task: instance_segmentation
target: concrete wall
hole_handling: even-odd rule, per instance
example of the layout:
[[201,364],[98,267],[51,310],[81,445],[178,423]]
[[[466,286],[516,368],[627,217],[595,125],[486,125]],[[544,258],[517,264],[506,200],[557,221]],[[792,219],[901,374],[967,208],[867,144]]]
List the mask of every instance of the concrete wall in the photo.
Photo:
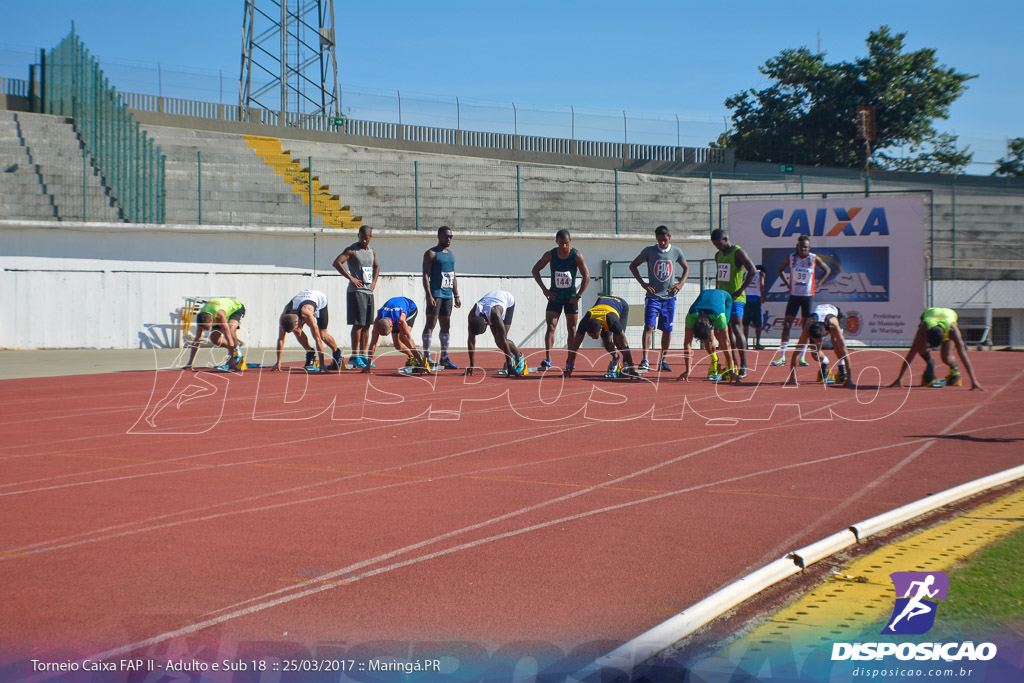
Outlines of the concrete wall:
[[[345,324],[345,281],[331,268],[334,258],[355,239],[351,233],[286,228],[60,223],[0,221],[0,287],[5,294],[0,309],[5,324],[0,329],[0,348],[137,348],[178,346],[181,307],[186,296],[237,296],[247,307],[245,322],[251,346],[273,346],[277,337],[277,318],[285,302],[305,287],[325,290],[330,300],[331,330],[347,348],[348,328]],[[512,333],[513,340],[530,339],[529,346],[543,346],[537,329],[544,319],[544,301],[529,272],[545,250],[554,247],[553,235],[525,234],[500,235],[456,233],[452,248],[456,256],[463,307],[452,330],[452,346],[461,347],[467,342],[463,319],[470,305],[489,289],[509,289],[518,301]],[[424,251],[437,243],[435,234],[375,230],[373,242],[385,277],[377,288],[377,303],[399,294],[423,302],[419,275]],[[574,234],[574,245],[583,252],[595,280],[583,301],[589,306],[600,291],[601,260],[631,260],[653,237]],[[713,247],[705,239],[675,240],[691,260],[710,257]]]

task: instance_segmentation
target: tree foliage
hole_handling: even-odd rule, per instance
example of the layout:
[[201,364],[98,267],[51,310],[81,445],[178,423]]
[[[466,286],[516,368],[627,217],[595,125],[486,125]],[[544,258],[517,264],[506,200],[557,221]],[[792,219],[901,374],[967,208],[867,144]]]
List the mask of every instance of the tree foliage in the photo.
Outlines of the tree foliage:
[[1006,158],[1000,159],[997,162],[999,165],[992,175],[999,176],[1024,177],[1024,137],[1019,137],[1010,141],[1009,152]]
[[962,149],[956,147],[958,136],[948,133],[939,133],[928,140],[931,149],[924,146],[910,145],[909,151],[912,156],[893,157],[881,151],[878,155],[879,165],[889,170],[918,172],[962,174],[973,158],[973,153],[969,153],[969,146]]
[[948,118],[950,105],[965,91],[967,81],[975,77],[938,64],[934,49],[926,48],[904,53],[905,33],[893,33],[884,25],[867,37],[868,55],[853,62],[827,63],[825,53],[812,53],[808,48],[786,49],[758,69],[773,82],[767,89],[742,91],[724,102],[732,112],[732,129],[718,138],[716,146],[735,148],[738,157],[745,160],[839,167],[861,167],[865,164],[866,146],[858,137],[856,109],[860,104],[876,107],[876,139],[871,142],[872,161],[883,166],[892,159],[883,153],[901,147],[914,147],[919,150],[927,146],[958,159],[968,151],[949,147],[956,137],[940,139],[932,124],[934,120]]

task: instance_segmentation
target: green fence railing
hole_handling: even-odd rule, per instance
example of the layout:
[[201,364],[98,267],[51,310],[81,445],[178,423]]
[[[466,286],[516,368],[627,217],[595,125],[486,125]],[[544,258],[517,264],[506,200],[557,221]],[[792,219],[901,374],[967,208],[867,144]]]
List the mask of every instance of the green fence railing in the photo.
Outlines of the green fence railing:
[[139,125],[123,102],[121,96],[109,83],[102,70],[73,31],[51,51],[41,51],[41,109],[43,113],[70,117],[83,146],[99,173],[124,221],[142,223],[162,223],[165,219],[165,158],[160,149]]

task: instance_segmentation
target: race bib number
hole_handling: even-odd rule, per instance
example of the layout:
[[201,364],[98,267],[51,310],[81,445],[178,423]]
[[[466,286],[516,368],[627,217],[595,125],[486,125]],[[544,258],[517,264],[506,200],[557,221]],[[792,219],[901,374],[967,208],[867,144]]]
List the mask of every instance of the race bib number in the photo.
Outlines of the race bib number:
[[730,264],[726,263],[720,263],[717,267],[717,280],[720,282],[730,282]]
[[812,273],[811,269],[805,268],[794,268],[793,273],[794,279],[797,284],[807,284],[810,282]]
[[555,273],[555,287],[561,289],[567,289],[573,287],[574,281],[571,272],[557,271]]
[[454,271],[446,272],[442,271],[441,276],[441,289],[451,289],[454,285],[455,275]]
[[373,279],[373,266],[367,267],[362,267],[362,281],[368,285],[372,283]]

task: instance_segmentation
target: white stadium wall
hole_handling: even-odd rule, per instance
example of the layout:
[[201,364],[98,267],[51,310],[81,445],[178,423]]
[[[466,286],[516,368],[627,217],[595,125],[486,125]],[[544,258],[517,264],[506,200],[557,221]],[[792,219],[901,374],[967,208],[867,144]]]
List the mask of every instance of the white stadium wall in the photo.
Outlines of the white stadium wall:
[[[251,348],[274,346],[277,338],[277,319],[284,304],[303,288],[318,289],[328,294],[331,331],[345,349],[349,344],[349,329],[345,322],[345,282],[331,267],[335,257],[356,239],[353,232],[284,228],[152,225],[0,221],[0,282],[4,325],[0,329],[0,349],[104,348],[123,349],[180,346],[180,310],[187,296],[235,296],[246,305],[245,326]],[[469,305],[491,289],[508,289],[518,301],[511,337],[535,347],[544,345],[537,328],[543,323],[545,302],[529,272],[544,251],[554,247],[554,228],[549,235],[456,233],[452,244],[464,307],[453,315],[452,346],[466,346],[465,316]],[[423,294],[419,276],[424,251],[436,243],[436,232],[400,233],[377,229],[372,242],[383,270],[376,294],[377,307],[391,296],[408,296],[422,305]],[[629,261],[654,239],[650,237],[573,235],[573,245],[583,253],[593,278],[600,278],[602,260]],[[712,257],[713,248],[708,240],[674,240],[690,260]],[[600,292],[600,279],[594,280],[582,303],[588,307]]]

